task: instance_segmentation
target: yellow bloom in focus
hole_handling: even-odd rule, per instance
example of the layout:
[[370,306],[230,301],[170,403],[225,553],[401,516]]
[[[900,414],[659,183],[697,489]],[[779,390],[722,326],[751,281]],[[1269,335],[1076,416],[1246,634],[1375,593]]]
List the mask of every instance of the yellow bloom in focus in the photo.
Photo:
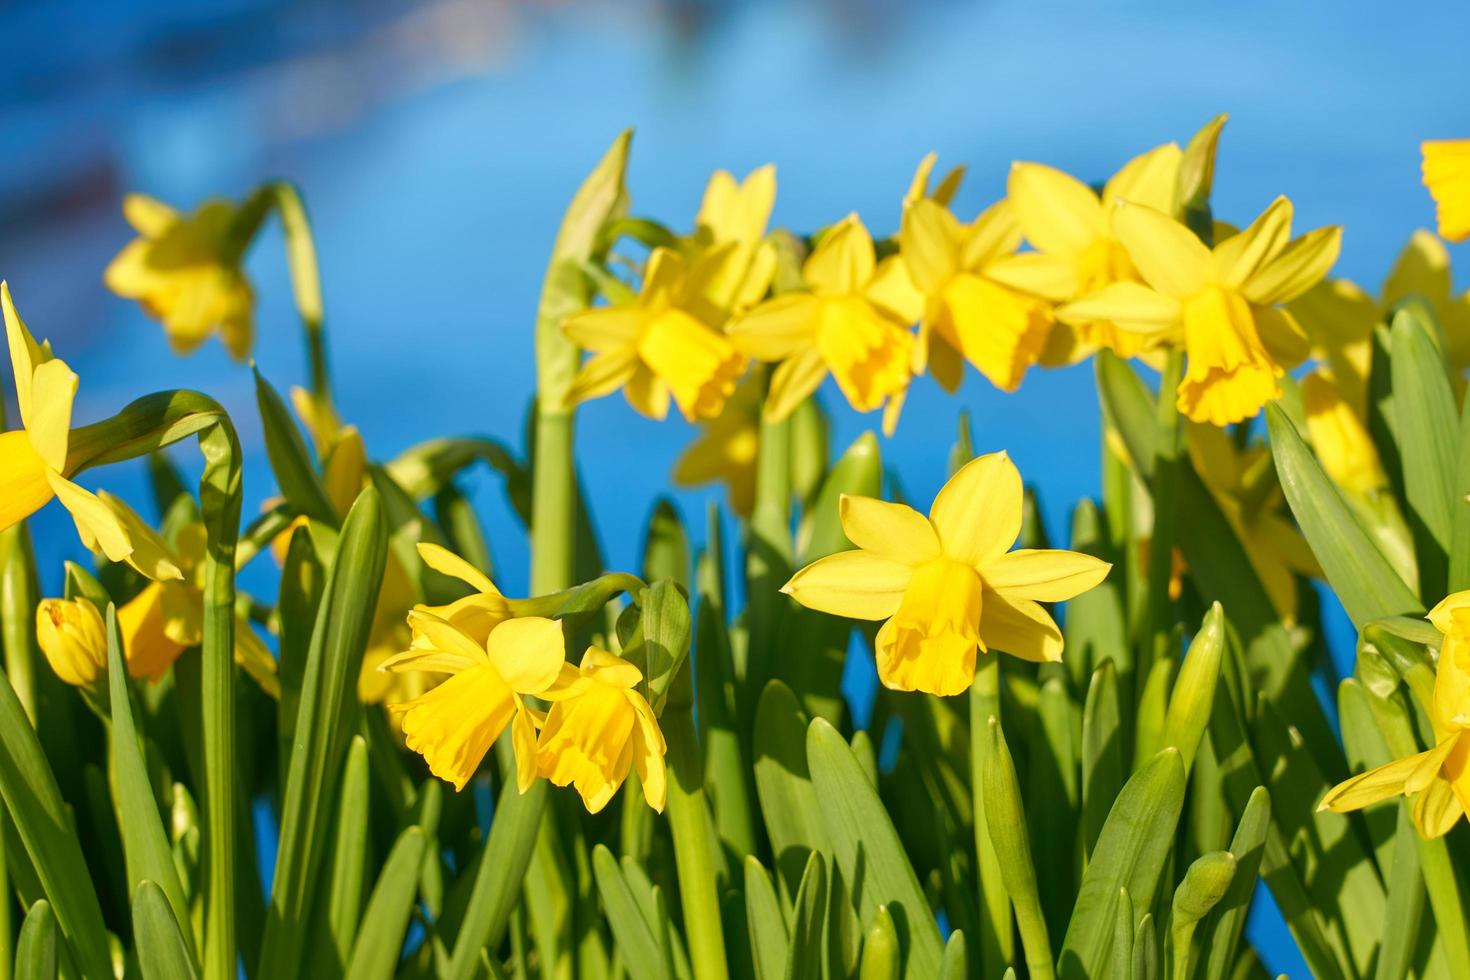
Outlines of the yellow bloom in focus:
[[1308,341],[1290,314],[1276,306],[1300,295],[1323,278],[1336,259],[1340,246],[1340,228],[1327,226],[1291,240],[1292,205],[1279,197],[1250,227],[1209,249],[1181,223],[1149,206],[1121,202],[1113,213],[1113,230],[1147,285],[1121,281],[1060,309],[1057,316],[1071,323],[1107,320],[1126,330],[1157,336],[1160,342],[1183,345],[1188,362],[1176,396],[1179,410],[1192,420],[1222,426],[1254,416],[1266,402],[1280,396],[1279,377],[1306,357]]
[[1337,486],[1361,495],[1373,494],[1387,486],[1387,479],[1375,446],[1363,422],[1327,374],[1319,370],[1308,375],[1302,381],[1301,390],[1310,440],[1324,469]]
[[1027,369],[1038,361],[1053,325],[1051,303],[1008,287],[999,277],[1006,266],[1022,258],[1014,255],[1022,234],[1006,201],[993,205],[968,226],[960,224],[949,211],[930,199],[919,199],[906,208],[899,237],[902,258],[914,286],[923,297],[924,310],[920,328],[921,359],[942,386],[953,392],[962,380],[961,355],[1003,392],[1017,388]]
[[412,700],[387,706],[398,713],[407,748],[422,755],[433,774],[462,790],[501,731],[510,724],[517,768],[517,786],[522,793],[532,784],[536,773],[536,732],[534,712],[522,699],[527,695],[550,700],[562,695],[577,673],[565,664],[561,623],[538,617],[511,618],[495,625],[481,643],[448,621],[421,608],[410,613],[416,643],[407,651],[385,661],[379,669],[387,671],[413,670],[451,674],[444,682]]
[[1099,584],[1112,566],[1094,557],[1069,551],[1025,549],[1009,552],[1021,530],[1023,490],[1019,472],[1004,452],[973,459],[954,474],[936,496],[928,518],[906,506],[858,496],[843,496],[840,517],[845,534],[858,548],[821,559],[798,572],[782,589],[802,605],[835,615],[864,620],[887,620],[878,632],[875,654],[880,678],[886,687],[949,696],[964,691],[973,680],[976,652],[997,649],[1034,662],[1061,660],[1062,634],[1040,602],[1062,602]]
[[705,282],[705,294],[715,307],[727,313],[744,310],[760,300],[769,287],[777,265],[776,248],[764,238],[776,195],[775,167],[767,164],[753,171],[739,182],[727,170],[716,171],[710,178],[696,218],[694,265],[705,267],[697,278]]
[[748,517],[753,509],[759,437],[761,379],[758,374],[751,374],[739,383],[720,415],[704,424],[700,436],[688,446],[675,465],[673,479],[679,486],[694,486],[718,480],[726,483],[732,508],[739,515]]
[[1186,423],[1185,435],[1191,462],[1236,534],[1279,617],[1288,624],[1295,622],[1298,596],[1297,576],[1321,577],[1321,572],[1309,546],[1284,510],[1285,504],[1269,449],[1262,444],[1239,449],[1229,434],[1217,427],[1199,423]]
[[1411,816],[1421,836],[1429,840],[1446,834],[1470,809],[1470,703],[1470,592],[1459,592],[1440,602],[1427,616],[1444,637],[1439,656],[1432,704],[1428,706],[1435,747],[1354,776],[1328,791],[1317,809],[1339,813],[1356,810],[1398,795],[1414,797]]
[[[1132,159],[1107,181],[1100,195],[1086,184],[1057,169],[1036,163],[1014,162],[1008,178],[1007,197],[1024,237],[1037,251],[1023,255],[1008,271],[1009,284],[1060,304],[1080,299],[1117,282],[1143,282],[1122,242],[1115,235],[1110,217],[1119,200],[1145,205],[1176,218],[1180,212],[1180,171],[1184,154],[1175,143],[1167,143]],[[1089,320],[1066,325],[1054,332],[1042,362],[1055,364],[1076,362],[1105,347],[1124,357],[1133,357],[1149,347],[1153,337],[1124,330],[1109,320]]]
[[666,800],[665,741],[650,704],[635,688],[644,678],[638,667],[621,658],[592,646],[585,651],[574,685],[549,710],[537,744],[538,772],[557,786],[574,785],[590,814],[602,810],[625,780],[631,767],[636,767],[647,804],[661,813]]
[[66,471],[72,409],[79,380],[65,362],[52,355],[49,345],[37,343],[16,311],[7,284],[0,282],[0,298],[23,429],[0,432],[0,531],[30,516],[56,496],[74,519],[80,539],[90,550],[102,552],[111,562],[128,561],[146,575],[161,574],[134,555],[134,543],[114,512],[98,497],[69,480]]
[[1437,205],[1439,233],[1445,238],[1457,242],[1470,237],[1470,140],[1441,140],[1421,143],[1423,181]]
[[810,291],[786,293],[768,300],[733,320],[729,327],[730,339],[743,354],[768,362],[781,362],[772,375],[763,412],[770,421],[782,420],[817,389],[829,371],[855,411],[870,412],[903,395],[910,380],[913,337],[905,325],[912,320],[885,302],[885,289],[896,266],[896,256],[878,265],[871,236],[855,214],[828,230],[803,265],[803,278]]
[[179,354],[191,353],[216,331],[236,361],[248,357],[253,341],[253,292],[240,264],[249,236],[240,228],[241,208],[226,200],[208,200],[190,215],[183,215],[153,198],[135,193],[124,199],[124,215],[140,236],[121,250],[104,271],[105,284],[118,295],[138,301],[146,312],[162,323],[172,347]]
[[95,605],[83,597],[72,601],[57,599],[45,599],[38,605],[36,617],[36,641],[59,679],[70,685],[82,687],[93,684],[107,668],[107,644],[104,620]]
[[667,414],[671,397],[686,420],[718,416],[744,367],[744,360],[720,331],[723,315],[705,291],[709,282],[694,273],[713,275],[714,268],[694,267],[675,251],[658,247],[651,253],[640,293],[632,304],[590,309],[566,318],[561,329],[577,345],[594,353],[575,378],[565,400],[571,405],[606,395],[621,387],[631,407],[647,418],[662,420]]

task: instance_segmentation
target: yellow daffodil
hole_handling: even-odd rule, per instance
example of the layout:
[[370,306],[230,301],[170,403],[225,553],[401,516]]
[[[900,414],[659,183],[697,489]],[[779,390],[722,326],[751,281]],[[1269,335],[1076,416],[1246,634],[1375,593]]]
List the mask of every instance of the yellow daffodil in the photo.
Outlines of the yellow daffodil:
[[1412,818],[1420,835],[1429,840],[1446,834],[1470,809],[1470,712],[1470,592],[1461,592],[1444,599],[1427,616],[1443,636],[1437,667],[1432,704],[1427,707],[1436,745],[1431,749],[1389,763],[1346,780],[1328,792],[1317,809],[1341,813],[1356,810],[1398,795],[1413,797]]
[[104,621],[96,607],[86,598],[73,600],[45,599],[38,605],[36,617],[36,640],[58,678],[70,685],[80,687],[91,686],[107,668],[107,645]]
[[1377,300],[1350,280],[1333,279],[1322,282],[1291,303],[1290,308],[1311,340],[1311,355],[1327,369],[1333,382],[1361,420],[1366,418],[1366,391],[1372,356],[1372,332],[1378,324],[1385,322],[1395,305],[1414,296],[1428,303],[1440,325],[1452,370],[1458,375],[1470,368],[1470,294],[1454,292],[1450,257],[1441,239],[1421,228],[1412,234],[1383,283]]
[[792,292],[767,300],[730,323],[731,341],[742,353],[766,362],[781,362],[771,377],[764,413],[772,422],[783,419],[816,390],[830,371],[849,403],[859,412],[871,411],[903,395],[910,380],[913,338],[905,324],[911,321],[886,303],[881,291],[895,264],[892,258],[878,265],[871,236],[854,214],[829,230],[803,264],[803,278],[809,291]]
[[964,178],[966,170],[963,165],[954,166],[934,186],[931,191],[930,183],[938,158],[936,153],[932,152],[923,157],[902,200],[905,210],[921,199],[928,199],[943,207],[948,207]]
[[510,724],[516,761],[518,789],[523,793],[534,780],[537,766],[536,717],[522,696],[535,696],[549,701],[563,695],[577,673],[565,663],[561,623],[535,616],[500,621],[481,642],[461,630],[451,622],[421,608],[409,614],[416,642],[409,650],[385,661],[379,668],[386,671],[413,670],[451,674],[437,686],[410,701],[388,704],[390,710],[398,713],[407,748],[422,755],[434,775],[462,790],[499,734]]
[[104,282],[115,294],[138,301],[147,313],[162,323],[173,349],[182,355],[191,352],[217,331],[230,354],[239,361],[248,357],[253,341],[253,292],[240,264],[249,237],[241,226],[241,208],[227,200],[208,200],[190,215],[183,215],[160,201],[135,193],[124,200],[123,212],[140,237],[127,244],[104,271]]
[[631,768],[636,767],[647,805],[662,813],[666,798],[665,741],[650,704],[635,688],[644,677],[634,664],[594,646],[586,649],[574,683],[566,689],[564,697],[551,706],[537,742],[537,772],[558,786],[574,785],[590,814],[602,810],[625,780]]
[[1269,449],[1262,444],[1240,449],[1224,430],[1207,424],[1186,423],[1186,441],[1192,465],[1213,496],[1247,554],[1279,617],[1288,624],[1295,621],[1298,593],[1296,576],[1321,577],[1321,571],[1307,543],[1283,509],[1285,505]]
[[727,313],[742,311],[760,300],[769,287],[777,265],[776,248],[764,238],[776,195],[775,167],[768,164],[753,171],[739,182],[727,170],[716,171],[710,178],[697,215],[694,243],[697,253],[694,264],[713,263],[704,277],[706,295],[715,307]]
[[753,507],[759,438],[761,379],[758,374],[750,374],[739,383],[720,415],[704,424],[700,436],[688,446],[675,465],[673,479],[679,486],[694,486],[718,480],[726,483],[732,508],[740,516],[749,516]]
[[713,274],[714,269],[694,268],[674,250],[658,247],[651,253],[640,293],[631,304],[591,309],[569,317],[563,324],[564,334],[579,346],[594,353],[575,378],[566,399],[572,405],[622,389],[630,405],[645,417],[660,420],[666,416],[671,398],[686,420],[718,416],[742,371],[745,363],[719,328],[725,316],[706,295],[707,281],[693,275],[697,272]]
[[1107,320],[1126,330],[1157,335],[1162,342],[1183,345],[1188,363],[1177,393],[1178,409],[1193,420],[1221,426],[1256,415],[1265,403],[1281,394],[1277,378],[1307,355],[1307,339],[1290,314],[1276,306],[1300,295],[1323,278],[1337,258],[1341,229],[1328,226],[1291,240],[1292,205],[1279,197],[1250,227],[1209,249],[1180,222],[1147,205],[1120,202],[1113,215],[1113,230],[1147,285],[1120,281],[1061,309],[1058,316],[1072,323]]
[[1009,550],[1021,532],[1023,491],[1019,472],[1004,452],[973,459],[954,474],[937,495],[927,518],[906,506],[858,496],[843,496],[839,515],[846,535],[858,547],[817,561],[797,573],[782,589],[802,605],[836,615],[865,620],[887,620],[878,632],[875,652],[880,680],[889,688],[952,696],[967,689],[974,676],[976,651],[1000,650],[1031,661],[1059,661],[1064,641],[1056,624],[1040,603],[1064,601],[1099,584],[1112,566],[1088,555],[1060,550]]
[[958,387],[962,374],[961,355],[1003,392],[1015,390],[1028,368],[1037,362],[1053,324],[1050,302],[1014,290],[995,277],[998,270],[1015,261],[1021,233],[1009,204],[1003,201],[987,209],[970,225],[961,225],[949,211],[931,199],[919,199],[906,208],[899,237],[902,258],[912,281],[925,300],[920,330],[922,360],[941,385],[951,391]]
[[[1180,214],[1180,170],[1184,153],[1171,142],[1132,159],[1104,184],[1101,194],[1061,170],[1035,163],[1013,163],[1007,185],[1007,196],[1025,240],[1036,250],[1011,265],[1008,277],[1012,285],[1058,303],[1080,299],[1117,282],[1143,282],[1126,249],[1115,235],[1110,217],[1119,200],[1145,205],[1172,216]],[[1129,358],[1145,350],[1154,338],[1125,330],[1108,320],[1088,320],[1065,325],[1053,332],[1043,363],[1072,363],[1103,347]]]
[[1339,487],[1361,495],[1371,495],[1387,487],[1387,479],[1375,446],[1359,415],[1343,396],[1329,375],[1319,369],[1303,379],[1301,389],[1308,429],[1312,444],[1325,472]]
[[65,362],[53,356],[48,344],[38,344],[16,312],[7,284],[0,282],[0,298],[22,425],[20,430],[0,432],[0,531],[30,516],[56,496],[73,516],[79,536],[90,550],[103,552],[110,561],[130,561],[144,574],[168,574],[166,570],[151,569],[142,556],[134,556],[134,545],[121,521],[103,501],[67,478],[67,457],[72,409],[79,380]]
[[1422,169],[1423,181],[1437,205],[1439,233],[1448,240],[1458,242],[1470,237],[1470,140],[1425,141],[1421,147],[1423,160]]

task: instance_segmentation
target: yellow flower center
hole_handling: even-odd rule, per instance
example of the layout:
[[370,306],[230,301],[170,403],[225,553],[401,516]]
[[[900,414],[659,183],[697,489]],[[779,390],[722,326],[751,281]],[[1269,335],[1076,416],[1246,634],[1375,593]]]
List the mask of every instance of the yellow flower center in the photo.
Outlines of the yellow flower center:
[[1076,265],[1079,286],[1078,296],[1085,296],[1115,282],[1138,280],[1138,274],[1125,248],[1117,241],[1106,238],[1098,238],[1077,257]]
[[977,572],[968,565],[940,556],[916,568],[897,612],[879,633],[877,648],[878,671],[885,685],[896,690],[916,690],[941,695],[953,695],[967,689],[973,678],[976,649],[981,646],[979,628],[982,606],[982,582]]
[[911,336],[880,314],[864,299],[854,296],[824,298],[817,333],[817,344],[823,359],[845,396],[857,411],[870,411],[880,406],[887,398],[904,390],[910,378]]
[[710,418],[718,415],[735,386],[744,363],[726,338],[683,311],[676,309],[667,309],[652,317],[647,323],[638,341],[638,356],[658,378],[668,385],[675,402],[686,419]]
[[0,530],[7,528],[29,516],[47,503],[54,494],[47,479],[47,467],[32,445],[26,431],[18,430],[0,433]]
[[1266,402],[1282,394],[1276,379],[1283,372],[1269,357],[1259,338],[1249,303],[1237,292],[1211,285],[1184,303],[1183,318],[1188,363],[1186,375],[1178,390],[1178,407],[1193,420],[1221,426],[1255,415]]
[[557,786],[573,785],[581,796],[589,812],[597,812],[606,805],[628,774],[632,759],[630,748],[636,719],[634,708],[623,690],[612,685],[594,680],[585,693],[569,701],[554,705],[540,752],[539,772]]
[[1038,361],[1054,323],[1048,303],[1012,291],[973,273],[961,273],[947,283],[942,293],[943,311],[935,325],[936,330],[993,384],[1004,391],[1012,391],[1019,385],[1027,369]]

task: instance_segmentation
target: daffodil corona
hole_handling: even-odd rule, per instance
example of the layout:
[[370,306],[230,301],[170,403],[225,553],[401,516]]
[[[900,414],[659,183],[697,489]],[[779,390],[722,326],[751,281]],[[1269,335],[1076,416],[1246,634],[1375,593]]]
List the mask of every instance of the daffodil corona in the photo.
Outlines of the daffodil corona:
[[877,633],[876,654],[879,677],[888,688],[944,695],[960,694],[972,683],[977,651],[1003,651],[1029,661],[1058,661],[1062,654],[1062,635],[1041,602],[1061,602],[1098,585],[1112,566],[1086,554],[1057,550],[1010,550],[1021,530],[1023,491],[1020,474],[1004,452],[973,459],[954,474],[936,496],[928,518],[906,506],[858,496],[843,496],[840,517],[846,535],[858,548],[821,559],[798,572],[782,589],[804,606],[837,615],[866,620],[887,620]]

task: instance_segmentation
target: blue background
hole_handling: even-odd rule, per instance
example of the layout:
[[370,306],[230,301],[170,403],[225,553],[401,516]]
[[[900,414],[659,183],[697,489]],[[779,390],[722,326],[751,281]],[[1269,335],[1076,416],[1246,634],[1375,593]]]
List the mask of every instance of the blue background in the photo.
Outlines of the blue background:
[[[1280,192],[1294,199],[1301,229],[1335,222],[1347,228],[1339,271],[1374,289],[1410,231],[1433,222],[1430,202],[1418,182],[1418,140],[1470,134],[1464,54],[1470,10],[1464,3],[1377,5],[1237,3],[1228,7],[1023,2],[894,4],[877,1],[536,4],[463,0],[290,4],[268,0],[156,0],[123,4],[29,0],[0,11],[0,150],[0,267],[26,320],[82,375],[76,420],[95,421],[149,390],[186,386],[211,392],[234,413],[247,451],[247,513],[271,492],[248,373],[213,343],[186,361],[171,356],[158,326],[101,286],[101,268],[130,235],[118,208],[123,192],[139,189],[186,207],[211,194],[240,195],[264,177],[287,176],[302,187],[318,237],[339,405],[381,459],[431,435],[476,432],[517,442],[533,379],[531,323],[543,268],[561,212],[577,183],[620,128],[636,128],[629,182],[636,211],[687,229],[710,171],[777,164],[779,187],[774,223],[805,231],[857,210],[879,234],[892,230],[913,167],[927,150],[970,169],[956,208],[967,215],[999,197],[1012,159],[1039,160],[1098,181],[1135,153],[1188,135],[1215,112],[1229,111],[1215,189],[1219,216],[1247,221]],[[926,501],[942,482],[957,408],[971,411],[979,450],[1007,449],[1041,493],[1049,526],[1063,530],[1073,501],[1098,492],[1098,416],[1090,366],[1030,374],[1018,394],[1003,397],[972,372],[954,399],[921,382],[884,454],[914,498]],[[648,423],[614,397],[587,407],[579,421],[578,452],[611,565],[635,568],[641,524],[692,430],[681,422]],[[249,260],[260,296],[257,359],[277,387],[304,382],[304,357],[274,225]],[[505,590],[525,590],[527,551],[492,476],[473,477]],[[60,560],[81,550],[54,505],[35,519],[40,553],[52,589]],[[1283,931],[1263,912],[1252,925],[1272,969],[1307,975]],[[87,477],[143,504],[142,468],[125,466]],[[835,447],[877,422],[837,409]],[[684,513],[698,518],[715,489],[678,494]],[[1351,658],[1351,636],[1338,635],[1338,659]]]

